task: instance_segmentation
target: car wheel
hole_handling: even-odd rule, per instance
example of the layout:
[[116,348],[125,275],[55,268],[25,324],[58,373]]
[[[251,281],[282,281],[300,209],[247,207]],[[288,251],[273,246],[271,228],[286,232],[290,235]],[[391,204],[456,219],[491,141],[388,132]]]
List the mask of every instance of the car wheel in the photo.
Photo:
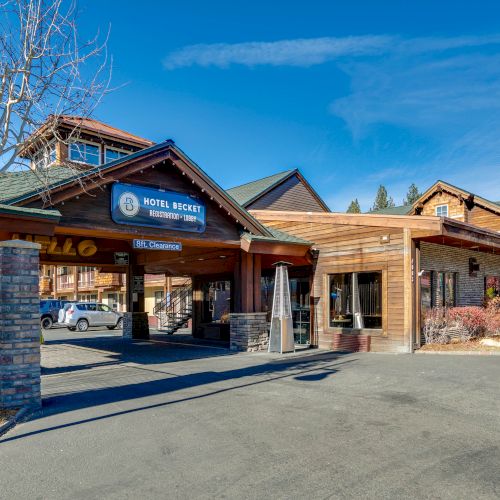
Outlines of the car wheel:
[[76,327],[68,327],[66,328],[70,331],[75,331],[76,329]]
[[79,332],[86,332],[88,329],[89,328],[89,324],[87,320],[85,319],[81,319],[77,321],[76,327]]
[[116,326],[116,328],[121,329],[123,329],[123,318],[120,318],[117,323]]
[[45,317],[41,319],[41,325],[42,329],[47,330],[48,330],[52,327],[53,323],[53,322],[52,318],[48,317]]

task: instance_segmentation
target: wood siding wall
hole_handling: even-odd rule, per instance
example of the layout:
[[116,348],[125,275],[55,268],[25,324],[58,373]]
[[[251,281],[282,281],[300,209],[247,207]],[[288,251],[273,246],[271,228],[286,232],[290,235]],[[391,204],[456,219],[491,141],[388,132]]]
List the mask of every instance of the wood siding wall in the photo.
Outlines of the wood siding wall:
[[459,199],[455,196],[445,192],[434,194],[430,199],[426,201],[423,208],[422,215],[436,215],[436,207],[440,205],[448,205],[448,217],[465,222],[467,222],[468,212],[465,203],[461,203]]
[[491,211],[475,206],[469,213],[469,218],[468,222],[473,225],[496,231],[500,231],[500,215]]
[[[155,169],[148,168],[144,170],[142,174],[138,172],[125,178],[120,182],[157,188],[166,189],[197,196],[205,200],[206,206],[206,231],[201,234],[135,226],[130,225],[116,224],[111,218],[111,186],[106,189],[95,189],[89,194],[82,194],[77,198],[65,201],[64,205],[58,205],[57,209],[63,214],[59,225],[89,229],[89,234],[96,230],[105,230],[125,232],[135,234],[139,236],[156,236],[166,238],[183,238],[195,240],[199,239],[217,242],[232,241],[240,241],[238,225],[215,203],[210,201],[208,196],[192,186],[193,185],[172,166],[159,164]],[[41,206],[41,201],[29,205],[37,207]]]
[[294,175],[247,207],[248,210],[266,209],[280,211],[301,211],[324,212],[325,210],[315,197],[296,175]]
[[[329,309],[329,291],[328,274],[361,271],[383,271],[383,327],[381,332],[365,329],[362,333],[371,335],[371,350],[386,352],[407,352],[409,347],[409,339],[405,337],[404,267],[404,234],[402,229],[381,228],[296,222],[270,222],[266,220],[266,225],[295,235],[313,242],[319,253],[314,272],[311,300],[314,306],[313,343],[322,348],[333,348],[333,334],[342,330],[338,328],[331,328],[328,321]],[[381,235],[390,235],[390,243],[381,243]]]

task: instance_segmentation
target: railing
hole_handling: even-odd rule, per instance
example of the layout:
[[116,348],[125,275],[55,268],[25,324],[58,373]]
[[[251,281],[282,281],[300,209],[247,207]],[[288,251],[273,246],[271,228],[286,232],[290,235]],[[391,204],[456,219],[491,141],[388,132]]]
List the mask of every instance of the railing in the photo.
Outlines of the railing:
[[164,331],[169,334],[172,334],[184,325],[192,316],[192,286],[190,280],[186,280],[181,286],[176,287],[161,301],[154,307],[153,314],[158,318],[159,324],[159,329]]
[[57,288],[58,290],[62,290],[73,289],[74,287],[74,276],[73,274],[70,274],[66,275],[58,275],[57,278]]
[[93,288],[95,279],[95,273],[96,273],[93,269],[92,271],[88,271],[78,272],[78,287],[79,289],[86,288]]

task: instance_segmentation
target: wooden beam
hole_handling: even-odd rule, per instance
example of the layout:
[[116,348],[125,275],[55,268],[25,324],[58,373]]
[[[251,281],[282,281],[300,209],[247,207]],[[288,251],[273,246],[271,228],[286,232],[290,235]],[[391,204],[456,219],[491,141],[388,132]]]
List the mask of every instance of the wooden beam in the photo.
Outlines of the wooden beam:
[[404,247],[403,270],[404,279],[403,294],[404,313],[403,332],[404,344],[410,352],[413,352],[413,343],[415,328],[415,292],[415,244],[410,229],[404,229]]
[[309,222],[315,224],[333,224],[354,226],[377,227],[400,228],[441,231],[441,221],[439,217],[433,216],[421,216],[417,217],[413,216],[397,215],[361,214],[329,213],[295,212],[291,212],[264,210],[251,210],[250,213],[259,220],[263,222],[270,221],[297,222]]

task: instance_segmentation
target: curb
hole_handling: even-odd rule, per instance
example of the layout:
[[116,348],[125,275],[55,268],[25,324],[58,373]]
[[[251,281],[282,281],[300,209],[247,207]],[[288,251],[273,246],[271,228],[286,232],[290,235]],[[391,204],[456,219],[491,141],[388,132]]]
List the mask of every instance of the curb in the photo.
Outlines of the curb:
[[5,423],[0,426],[0,437],[10,430],[19,422],[25,419],[29,416],[34,412],[33,408],[22,408],[13,416]]
[[484,356],[500,356],[500,351],[423,351],[419,350],[414,352],[415,354],[422,355],[428,355],[426,354],[435,355],[461,355]]

